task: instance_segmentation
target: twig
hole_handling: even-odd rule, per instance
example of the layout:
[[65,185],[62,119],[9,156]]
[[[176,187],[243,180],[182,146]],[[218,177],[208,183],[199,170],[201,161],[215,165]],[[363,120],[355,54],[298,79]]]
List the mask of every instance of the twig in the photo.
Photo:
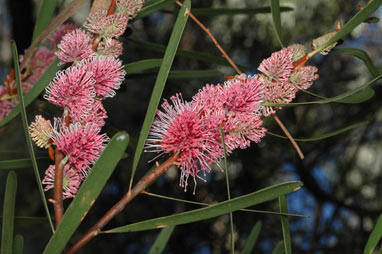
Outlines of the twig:
[[55,168],[54,189],[54,200],[53,204],[55,213],[56,224],[56,228],[59,225],[63,216],[64,211],[63,204],[63,177],[64,165],[65,164],[61,163],[64,157],[64,154],[56,148],[55,157]]
[[128,203],[130,203],[136,196],[144,191],[146,187],[166,171],[167,169],[175,164],[178,157],[179,153],[176,153],[168,159],[162,164],[158,166],[144,177],[136,184],[132,190],[127,192],[122,198],[122,199],[115,204],[93,227],[86,233],[68,250],[67,254],[72,254],[79,250],[82,247],[89,241],[96,236],[101,233],[102,228],[112,219],[124,209]]
[[286,135],[290,141],[297,152],[301,160],[305,159],[304,158],[304,155],[298,145],[289,132],[278,117],[277,116],[276,114],[272,114],[273,117],[283,131]]

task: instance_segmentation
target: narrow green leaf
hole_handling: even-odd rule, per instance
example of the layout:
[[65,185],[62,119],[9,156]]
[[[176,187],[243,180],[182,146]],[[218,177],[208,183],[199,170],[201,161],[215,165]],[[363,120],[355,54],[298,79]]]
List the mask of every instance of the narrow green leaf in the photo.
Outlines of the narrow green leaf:
[[[25,106],[28,106],[33,100],[37,98],[39,94],[43,91],[47,84],[52,80],[58,70],[59,71],[62,67],[63,66],[58,66],[59,61],[58,57],[57,59],[55,59],[44,73],[37,82],[28,93],[24,94],[23,99],[24,97],[24,102]],[[19,103],[0,123],[0,127],[4,126],[7,123],[20,113],[21,109],[21,105]]]
[[272,254],[285,254],[285,251],[284,246],[282,241],[280,241],[280,243],[279,241],[272,252]]
[[[228,200],[231,200],[230,188],[229,181],[228,167],[227,156],[226,147],[225,142],[224,133],[221,126],[219,126],[219,130],[223,147],[224,157],[225,176],[226,180],[227,196]],[[231,251],[233,254],[235,253],[234,236],[234,228],[233,215],[231,211],[229,214],[230,218],[230,222],[231,238]]]
[[335,51],[338,52],[343,53],[354,56],[358,58],[364,62],[372,76],[375,77],[381,74],[382,74],[382,69],[376,67],[373,63],[368,54],[364,51],[360,49],[354,48],[340,48]]
[[0,254],[12,254],[14,233],[14,227],[15,205],[16,200],[17,182],[17,177],[14,171],[10,171],[8,174],[5,187],[5,194],[3,208],[3,216],[4,220],[2,222],[2,232],[1,247]]
[[140,134],[138,141],[136,150],[134,156],[131,176],[130,185],[131,187],[133,181],[134,175],[137,168],[140,157],[143,151],[144,144],[148,135],[152,122],[155,116],[156,111],[161,98],[162,93],[171,67],[181,38],[188,18],[187,10],[189,11],[191,7],[191,3],[190,0],[186,0],[180,10],[171,35],[169,41],[168,46],[164,55],[163,59],[154,87],[142,128]]
[[[155,197],[165,199],[174,201],[179,202],[193,204],[203,206],[210,206],[211,204],[204,203],[187,200],[179,199],[171,197],[161,195],[148,192],[147,193],[146,191],[142,193],[144,194]],[[263,210],[245,209],[239,209],[238,211],[248,212],[259,213],[269,214],[276,215],[283,215],[296,217],[300,217],[309,218],[309,216],[307,216],[299,214],[283,213],[268,211]]]
[[[364,121],[364,122],[357,123],[338,130],[332,132],[319,135],[309,138],[294,138],[295,141],[304,142],[308,142],[317,141],[331,137],[335,136],[350,130],[355,128],[367,125],[369,123],[368,121]],[[267,134],[281,138],[285,139],[289,139],[285,136],[277,134],[267,131]]]
[[42,1],[37,18],[32,38],[33,42],[41,33],[50,23],[57,5],[58,0],[42,0]]
[[366,245],[364,249],[363,254],[372,254],[379,241],[381,240],[382,236],[382,215],[380,215],[374,228],[370,235]]
[[[336,103],[353,104],[363,103],[363,102],[367,101],[372,98],[375,94],[375,92],[374,90],[370,88],[367,88],[362,91],[346,98],[336,101]],[[301,90],[301,91],[314,97],[316,97],[322,99],[328,99],[327,97],[321,96],[319,95],[306,90]]]
[[169,74],[168,78],[171,79],[190,79],[203,78],[207,78],[218,77],[223,75],[223,73],[217,70],[191,70],[187,71],[171,71]]
[[[265,103],[262,105],[271,106],[278,106],[285,107],[292,106],[305,105],[320,104],[324,104],[332,102],[337,102],[353,95],[357,93],[371,85],[378,81],[378,80],[382,78],[382,74],[381,74],[365,84],[359,87],[346,92],[337,96],[321,100],[304,102],[290,103],[278,103],[280,104],[272,103]],[[371,92],[366,92],[369,93]]]
[[[29,132],[28,125],[28,121],[25,109],[26,105],[22,93],[19,62],[17,48],[15,42],[12,43],[15,77],[17,89],[19,102],[18,106],[21,111],[22,122],[25,136],[29,153],[33,167],[35,177],[45,212],[49,221],[52,232],[54,232],[54,229],[49,210],[40,178],[39,170],[37,165],[36,158],[34,153],[32,141]],[[33,88],[28,94],[32,93]],[[11,113],[17,108],[16,107]]]
[[[292,254],[291,240],[289,222],[289,218],[286,216],[281,216],[281,220],[282,228],[284,243],[285,253],[288,254]],[[280,212],[284,213],[288,213],[288,209],[287,200],[284,195],[283,196],[279,196],[279,202]]]
[[369,3],[365,6],[344,25],[328,42],[324,44],[319,48],[313,51],[308,54],[308,57],[311,57],[322,50],[323,49],[336,42],[348,34],[356,27],[360,24],[366,19],[373,13],[375,12],[382,3],[382,0],[372,0],[374,1],[369,1]]
[[[33,167],[32,160],[28,158],[29,159],[22,159],[10,160],[0,161],[0,170],[7,169],[7,170],[12,168],[13,169]],[[43,157],[45,158],[37,158],[35,159],[39,162],[47,162],[51,161],[51,159],[47,157]]]
[[281,22],[280,5],[279,0],[271,0],[271,10],[273,22],[276,34],[276,36],[282,48],[284,46],[281,39]]
[[24,240],[23,236],[21,235],[16,235],[14,239],[13,246],[13,254],[23,254]]
[[158,1],[151,1],[147,2],[140,11],[138,11],[137,15],[135,18],[135,19],[139,19],[147,16],[154,12],[164,8],[173,3],[177,1],[175,0],[160,0]]
[[[14,220],[15,220],[16,223],[49,223],[48,219],[45,217],[40,217],[22,216],[15,216]],[[0,222],[3,218],[3,216],[0,216]]]
[[163,253],[163,251],[173,231],[175,227],[176,226],[171,226],[161,229],[161,230],[159,234],[149,252],[149,254],[159,254]]
[[139,61],[130,63],[126,65],[125,66],[125,70],[127,75],[128,75],[142,71],[155,68],[160,66],[162,63],[162,59],[147,59]]
[[128,134],[124,132],[119,132],[112,138],[102,153],[90,172],[90,173],[82,184],[78,192],[66,211],[59,226],[58,227],[55,233],[50,240],[43,253],[46,254],[51,254],[55,253],[58,254],[62,251],[73,234],[90,209],[109,178],[110,177],[128,145],[129,139]]
[[269,201],[274,199],[281,195],[284,195],[291,192],[296,191],[302,186],[301,182],[294,181],[290,182],[287,182],[276,185],[245,195],[222,202],[206,207],[169,216],[162,217],[148,220],[112,229],[105,232],[106,233],[118,233],[139,231],[171,226],[180,225],[212,218],[248,207]]
[[[228,61],[225,58],[212,55],[196,51],[193,51],[178,49],[176,53],[176,56],[181,57],[192,59],[212,64],[215,64],[223,66],[232,67]],[[166,46],[159,44],[144,41],[131,38],[128,38],[129,41],[134,43],[138,47],[146,49],[157,52],[165,52],[166,48]],[[239,68],[243,71],[250,71],[250,68],[247,67],[242,65],[238,65]]]
[[253,249],[256,243],[258,236],[259,236],[262,225],[261,221],[258,221],[254,226],[251,231],[249,236],[247,240],[243,250],[242,250],[241,254],[249,254],[253,253]]
[[[271,7],[261,7],[257,8],[194,8],[192,12],[195,16],[209,16],[228,15],[237,15],[242,14],[246,15],[265,14],[271,13]],[[280,12],[285,12],[291,11],[295,10],[291,7],[286,7],[282,6],[284,7],[280,7]]]

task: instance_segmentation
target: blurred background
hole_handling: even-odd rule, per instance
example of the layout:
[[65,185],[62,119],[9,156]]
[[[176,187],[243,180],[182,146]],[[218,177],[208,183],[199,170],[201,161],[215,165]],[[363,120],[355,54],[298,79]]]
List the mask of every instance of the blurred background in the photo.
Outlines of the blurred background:
[[[301,161],[289,141],[268,135],[258,144],[254,144],[248,149],[235,151],[229,158],[229,169],[231,196],[237,197],[277,183],[293,180],[303,181],[303,189],[287,196],[290,212],[309,216],[308,218],[290,217],[293,253],[361,253],[382,209],[382,107],[382,87],[374,85],[375,96],[370,100],[361,104],[348,104],[332,103],[328,104],[285,108],[277,114],[295,138],[313,137],[334,131],[359,122],[369,121],[369,124],[333,137],[313,142],[298,142],[306,158]],[[156,76],[157,69],[143,73],[127,76],[124,84],[114,98],[104,101],[109,116],[104,130],[110,137],[118,130],[126,130],[132,137],[127,158],[122,160],[113,174],[107,186],[76,233],[75,238],[84,232],[128,190],[134,146],[140,131]],[[211,31],[236,63],[247,67],[246,73],[255,74],[261,61],[280,49],[274,30],[270,13],[251,15],[238,15],[202,16],[198,17]],[[330,0],[305,1],[301,0],[285,0],[280,3],[293,9],[282,13],[282,40],[285,45],[300,43],[309,47],[313,39],[335,30],[338,18],[345,24],[358,10],[357,4],[365,5],[368,1]],[[16,41],[19,52],[23,52],[30,44],[39,1],[25,0],[0,0],[0,81],[5,80],[12,64],[11,39]],[[229,216],[225,215],[197,223],[177,226],[170,239],[164,253],[207,254],[229,253],[230,241]],[[333,50],[328,56],[315,56],[308,64],[318,66],[320,77],[309,90],[326,97],[331,97],[362,85],[373,78],[363,62],[352,56]],[[163,57],[163,53],[150,50],[142,41],[167,45],[179,6],[173,4],[164,10],[130,23],[126,32],[120,39],[124,44],[123,60],[125,64],[144,59]],[[227,194],[224,174],[216,166],[214,171],[206,177],[207,182],[197,181],[196,194],[192,193],[194,188],[192,179],[186,193],[179,185],[180,170],[172,168],[149,188],[148,192],[199,202],[214,203],[226,200]],[[234,222],[237,254],[241,251],[254,224],[261,219],[263,226],[253,253],[271,253],[276,244],[282,239],[280,216],[264,213],[234,212]],[[234,69],[177,56],[171,70],[217,70],[205,78],[180,78],[175,75],[168,80],[163,95],[164,99],[181,92],[185,100],[191,100],[192,96],[207,83],[216,84],[224,81],[224,75],[235,75]],[[142,195],[137,198],[106,227],[111,228],[143,220],[198,208],[198,206]],[[79,253],[147,253],[159,230],[125,234],[101,235],[85,246]],[[382,66],[382,22],[372,23],[363,23],[355,29],[339,48],[359,48],[366,51],[376,66]],[[16,216],[44,216],[43,210],[32,168],[16,169],[19,182],[16,210]],[[20,116],[0,129],[0,160],[27,158],[28,154]],[[16,232],[24,235],[25,245],[24,253],[41,253],[50,237],[49,224],[43,220],[32,221],[19,219],[16,223]],[[181,49],[198,51],[217,56],[221,55],[209,38],[193,21],[189,19],[180,44]],[[219,0],[192,0],[192,8],[251,8],[269,6],[269,1]],[[51,119],[60,114],[59,110],[45,101],[41,96],[26,109],[30,122],[37,113]],[[136,181],[154,164],[148,162],[155,154],[143,154],[135,177]],[[89,3],[69,21],[81,25],[89,13]],[[264,119],[265,127],[271,132],[283,134],[273,118]],[[274,201],[253,208],[259,210],[278,211],[278,202]],[[315,100],[311,96],[300,92],[295,101]],[[40,160],[39,167],[42,176],[49,164],[49,160]],[[0,170],[0,185],[4,186],[7,170]],[[47,151],[36,149],[37,157],[47,158]],[[382,18],[381,8],[372,16]],[[0,200],[3,200],[4,188],[0,189]],[[47,197],[52,198],[53,192],[46,192]]]

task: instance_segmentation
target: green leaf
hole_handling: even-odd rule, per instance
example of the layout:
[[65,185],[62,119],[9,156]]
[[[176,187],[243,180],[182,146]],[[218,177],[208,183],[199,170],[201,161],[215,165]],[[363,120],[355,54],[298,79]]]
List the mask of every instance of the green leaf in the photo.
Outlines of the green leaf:
[[[308,142],[317,141],[331,137],[338,135],[342,133],[358,127],[367,125],[369,123],[368,121],[364,121],[364,122],[357,123],[338,130],[332,132],[319,135],[309,138],[294,138],[295,141],[304,142]],[[281,138],[285,139],[289,139],[285,136],[284,136],[267,131],[267,134]]]
[[168,78],[171,79],[190,79],[205,78],[209,78],[221,76],[224,74],[217,70],[190,70],[188,71],[171,71],[169,74]]
[[245,195],[202,208],[173,215],[148,220],[112,229],[104,232],[107,233],[117,233],[132,232],[153,229],[172,226],[190,223],[216,217],[225,214],[244,208],[266,202],[274,199],[281,195],[284,195],[291,192],[296,191],[302,186],[301,182],[294,181],[290,182],[287,182],[276,185]]
[[[357,93],[371,85],[376,82],[380,79],[382,78],[382,74],[381,74],[365,84],[359,87],[341,94],[334,97],[329,98],[321,100],[304,102],[290,103],[278,103],[280,104],[272,103],[265,103],[262,105],[269,106],[277,106],[286,107],[302,105],[323,104],[329,103],[332,102],[336,102],[340,101]],[[366,95],[362,95],[362,97],[368,97],[366,93]],[[365,92],[367,93],[370,94],[370,92]]]
[[11,253],[16,254],[23,254],[24,240],[22,235],[16,235],[13,242],[13,252]]
[[85,180],[82,184],[78,192],[66,211],[59,226],[58,227],[55,233],[50,240],[43,253],[46,254],[61,253],[69,240],[94,203],[96,199],[114,170],[125,150],[128,144],[129,140],[128,134],[124,132],[120,132],[113,136],[113,137],[107,145]]
[[284,46],[281,40],[281,22],[280,5],[279,0],[271,0],[271,10],[273,22],[276,34],[276,36],[282,48],[284,47]]
[[157,1],[150,1],[145,4],[141,10],[139,10],[135,19],[139,19],[147,16],[154,12],[164,8],[169,5],[177,1],[175,0],[161,0]]
[[149,252],[149,254],[159,254],[163,253],[163,251],[173,231],[175,227],[176,226],[171,226],[161,229],[161,230],[159,234]]
[[[291,239],[290,233],[289,220],[287,216],[281,216],[281,220],[282,228],[284,243],[285,253],[288,254],[292,254]],[[284,195],[279,197],[279,200],[280,212],[284,213],[288,213],[287,199],[286,199]]]
[[364,249],[363,254],[371,254],[373,253],[375,248],[382,237],[382,215],[380,215],[374,228],[370,235],[366,245]]
[[[40,178],[39,170],[37,165],[36,158],[34,153],[32,141],[29,132],[28,125],[28,121],[25,109],[26,105],[22,93],[19,62],[17,48],[15,42],[12,43],[15,77],[17,89],[19,102],[18,106],[21,111],[22,122],[23,126],[28,149],[32,164],[36,181],[44,208],[46,214],[49,221],[52,232],[54,232],[54,227],[51,218],[49,210]],[[34,86],[28,94],[32,94],[32,91],[35,87]],[[42,76],[39,81],[43,78]],[[11,113],[17,108],[16,107]]]
[[[192,59],[212,64],[215,64],[223,66],[232,67],[228,61],[225,58],[212,55],[196,51],[191,51],[187,50],[177,49],[176,56],[181,57]],[[166,48],[166,46],[159,44],[144,41],[131,38],[128,38],[129,41],[135,43],[136,46],[153,51],[158,52],[165,52]],[[250,68],[247,67],[242,65],[238,65],[239,68],[244,71],[250,71]]]
[[3,208],[3,216],[4,220],[2,222],[2,232],[1,247],[0,254],[12,254],[14,233],[14,227],[15,205],[16,201],[17,181],[17,177],[14,171],[10,171],[7,177],[5,189],[5,194]]
[[[243,14],[247,15],[264,14],[271,13],[271,7],[261,7],[257,8],[194,8],[192,12],[195,16],[209,16],[228,15],[236,15]],[[285,12],[292,11],[295,10],[291,7],[280,7],[280,12]]]
[[[14,218],[16,223],[47,223],[49,222],[47,218],[45,217],[40,217],[22,216],[15,216],[15,218]],[[4,219],[3,218],[3,216],[0,216],[0,220]]]
[[241,254],[249,254],[253,253],[253,249],[257,240],[258,236],[259,236],[262,225],[261,221],[258,221],[254,226],[251,231],[249,236],[247,240],[243,250],[242,250]]
[[[33,100],[37,98],[39,94],[43,91],[47,84],[52,80],[58,70],[59,71],[62,67],[63,66],[58,66],[59,60],[57,57],[51,64],[48,68],[29,92],[24,95],[24,102],[25,106],[28,106]],[[21,107],[20,102],[0,123],[0,127],[4,126],[7,123],[20,113],[21,109]]]
[[154,69],[152,68],[160,67],[162,63],[162,59],[147,59],[139,61],[130,63],[126,65],[125,66],[125,70],[127,75],[128,75],[142,71],[149,69]]
[[41,33],[50,23],[57,5],[58,0],[42,0],[41,6],[40,7],[39,12],[34,29],[33,35],[32,37],[32,41],[34,41]]
[[374,1],[369,1],[369,3],[365,6],[344,25],[328,42],[324,44],[319,48],[309,53],[308,56],[309,58],[319,52],[323,49],[336,42],[348,34],[356,27],[360,24],[366,19],[373,13],[375,12],[382,3],[382,0],[372,0]]
[[343,53],[354,56],[358,58],[364,62],[372,76],[375,77],[381,74],[382,74],[382,69],[375,66],[369,56],[366,52],[360,49],[354,48],[340,48],[335,50],[338,52]]
[[285,251],[284,246],[282,241],[280,241],[280,243],[279,241],[272,252],[272,254],[285,254]]
[[[352,104],[362,103],[372,98],[375,94],[374,90],[370,88],[367,88],[362,91],[356,94],[340,100],[336,101],[337,103]],[[314,97],[316,97],[322,99],[329,99],[325,97],[324,97],[306,90],[301,90],[301,91]]]
[[171,67],[181,38],[187,21],[188,15],[186,11],[191,9],[191,4],[190,0],[186,0],[180,10],[171,35],[169,41],[168,46],[164,55],[163,59],[153,90],[148,107],[148,109],[144,121],[140,134],[138,141],[136,150],[134,156],[131,176],[130,185],[131,186],[138,163],[143,150],[144,144],[148,135],[152,122],[155,116],[156,111],[161,98],[162,93]]
[[[7,170],[12,168],[13,169],[33,167],[32,160],[28,158],[29,159],[24,159],[8,160],[0,161],[0,170],[7,169]],[[36,158],[37,161],[42,162],[46,162],[51,161],[51,159],[47,157],[43,157],[45,158]]]

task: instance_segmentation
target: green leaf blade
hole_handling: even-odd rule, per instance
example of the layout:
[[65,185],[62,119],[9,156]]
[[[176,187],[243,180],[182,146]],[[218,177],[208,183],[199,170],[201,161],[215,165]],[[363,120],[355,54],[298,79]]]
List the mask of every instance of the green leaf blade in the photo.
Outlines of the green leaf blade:
[[126,65],[125,66],[125,70],[127,75],[133,74],[142,71],[155,68],[160,66],[162,63],[162,59],[144,59],[146,60],[142,60],[130,63]]
[[129,139],[128,135],[124,132],[119,132],[111,139],[108,145],[107,145],[84,182],[81,186],[78,192],[65,213],[60,224],[55,233],[50,240],[43,253],[46,254],[52,254],[54,253],[59,254],[63,250],[70,238],[92,206],[101,191],[118,163],[128,145]]
[[180,10],[171,35],[169,41],[168,46],[164,55],[163,59],[154,87],[142,128],[140,134],[138,141],[136,150],[134,155],[133,162],[130,184],[132,187],[132,183],[138,164],[139,160],[143,151],[144,144],[148,136],[151,125],[156,113],[157,108],[159,104],[161,96],[173,62],[177,49],[185,27],[188,17],[187,11],[189,11],[191,7],[191,3],[190,0],[186,0]]
[[[0,170],[7,170],[11,168],[13,169],[24,168],[32,167],[33,165],[32,160],[28,158],[29,159],[24,159],[8,160],[0,161]],[[35,159],[41,162],[47,162],[52,160],[49,158],[37,158]]]
[[159,254],[163,253],[163,251],[173,231],[175,227],[176,226],[171,226],[161,229],[161,230],[159,234],[149,252],[149,254]]
[[253,253],[253,249],[255,245],[261,230],[262,225],[261,221],[258,221],[254,226],[251,231],[249,236],[247,240],[243,250],[242,250],[241,254],[249,254]]
[[6,182],[5,191],[3,210],[2,232],[1,247],[0,254],[12,254],[13,246],[13,242],[15,209],[16,198],[17,186],[17,177],[15,171],[9,171]]
[[39,12],[34,29],[33,35],[32,37],[32,41],[34,41],[50,23],[54,13],[56,7],[58,2],[58,0],[43,0],[40,7]]
[[24,239],[22,235],[16,235],[13,242],[13,254],[23,254],[24,243]]
[[160,0],[158,1],[150,1],[145,4],[142,8],[143,9],[139,10],[135,19],[140,19],[145,17],[149,15],[154,12],[164,8],[173,3],[177,1],[175,0]]
[[366,245],[364,249],[363,254],[373,254],[375,248],[382,237],[382,215],[380,215],[374,228],[370,235]]
[[[256,8],[194,8],[192,12],[195,16],[210,16],[229,15],[247,15],[266,14],[271,13],[271,7],[260,7]],[[283,6],[279,8],[281,13],[282,12],[287,12],[295,10],[291,7]]]
[[[292,254],[291,239],[290,232],[289,221],[288,216],[281,216],[281,222],[282,226],[283,238],[285,253],[288,254]],[[280,196],[279,198],[279,202],[280,212],[284,213],[288,213],[287,198],[286,200],[285,196]]]
[[276,36],[279,42],[281,47],[283,48],[284,46],[281,39],[281,16],[280,5],[279,0],[271,0],[271,10],[274,27],[275,28]]
[[226,201],[206,207],[173,215],[148,220],[124,226],[105,231],[105,233],[118,233],[131,232],[154,229],[162,227],[174,226],[199,221],[219,216],[225,214],[268,201],[272,200],[282,195],[296,191],[303,186],[301,182],[292,181],[265,188],[261,190]]
[[340,48],[335,50],[338,52],[354,56],[358,58],[363,61],[366,66],[373,77],[375,77],[381,74],[382,74],[382,71],[376,67],[372,61],[367,53],[363,50],[355,48]]

